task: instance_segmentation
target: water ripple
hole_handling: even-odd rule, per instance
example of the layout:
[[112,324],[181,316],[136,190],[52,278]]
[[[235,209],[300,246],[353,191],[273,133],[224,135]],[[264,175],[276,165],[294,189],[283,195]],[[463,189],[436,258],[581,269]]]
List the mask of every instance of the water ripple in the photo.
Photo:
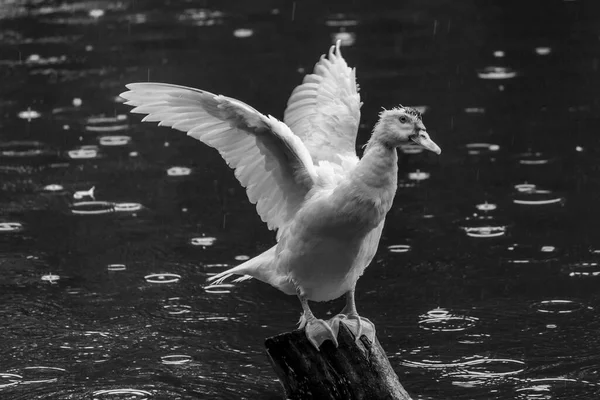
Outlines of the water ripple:
[[420,316],[418,324],[420,328],[428,331],[445,332],[454,332],[463,331],[476,325],[479,319],[475,317],[455,314],[445,309],[438,308],[433,310],[432,310],[427,313]]
[[114,399],[144,400],[152,398],[153,393],[145,390],[128,388],[118,388],[120,389],[115,389],[97,390],[92,393],[93,400]]
[[572,300],[557,299],[555,300],[545,300],[536,302],[531,305],[536,311],[540,313],[555,314],[569,314],[585,310],[588,307],[582,303]]
[[553,378],[526,379],[515,388],[516,399],[521,400],[575,400],[579,399],[583,400],[599,398],[600,393],[600,387],[597,383],[593,383],[582,380],[558,377]]

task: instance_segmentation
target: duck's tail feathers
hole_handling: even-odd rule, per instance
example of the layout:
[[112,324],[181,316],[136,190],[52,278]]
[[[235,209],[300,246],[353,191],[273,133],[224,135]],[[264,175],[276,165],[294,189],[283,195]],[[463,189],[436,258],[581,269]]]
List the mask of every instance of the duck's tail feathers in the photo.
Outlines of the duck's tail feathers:
[[241,277],[237,278],[232,281],[234,283],[242,282],[254,278],[258,279],[265,282],[268,282],[268,270],[273,260],[275,246],[259,255],[235,267],[231,268],[216,275],[212,276],[207,279],[210,283],[209,286],[220,285],[233,275],[242,275]]
[[235,283],[237,283],[252,279],[253,279],[253,276],[249,275],[246,275],[242,276],[233,280],[232,282]]
[[228,270],[208,278],[207,281],[210,282],[209,286],[221,285],[225,281],[229,278],[236,274],[230,273],[229,274],[229,270]]
[[[249,275],[244,271],[239,271],[239,267],[243,266],[245,263],[239,266],[229,269],[218,274],[210,277],[206,280],[211,284],[208,286],[213,286],[223,284],[226,280],[235,275],[244,275],[241,277],[233,280],[232,282],[235,283],[240,281],[239,279],[243,278]],[[251,277],[246,279],[253,278]]]

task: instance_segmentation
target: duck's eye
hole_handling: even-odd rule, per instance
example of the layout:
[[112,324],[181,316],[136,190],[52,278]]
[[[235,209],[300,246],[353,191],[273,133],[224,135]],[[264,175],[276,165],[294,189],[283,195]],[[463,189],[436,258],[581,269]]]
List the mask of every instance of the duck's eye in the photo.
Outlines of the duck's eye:
[[406,123],[408,122],[408,118],[405,116],[401,116],[400,115],[399,120],[402,123]]

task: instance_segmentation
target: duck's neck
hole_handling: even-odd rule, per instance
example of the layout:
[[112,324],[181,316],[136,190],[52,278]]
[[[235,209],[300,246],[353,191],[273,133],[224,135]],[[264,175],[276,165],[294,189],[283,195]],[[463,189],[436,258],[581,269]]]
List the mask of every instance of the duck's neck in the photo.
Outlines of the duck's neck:
[[396,192],[397,186],[398,156],[395,148],[387,146],[377,140],[372,138],[367,145],[364,155],[355,169],[352,174],[352,180],[358,191],[357,195],[365,207],[369,203],[373,209],[375,222],[379,223],[385,216],[391,207]]
[[388,191],[393,188],[392,198],[395,193],[397,186],[398,156],[395,148],[390,147],[376,139],[372,138],[367,144],[364,154],[355,171],[357,177],[367,186],[376,191],[381,190]]

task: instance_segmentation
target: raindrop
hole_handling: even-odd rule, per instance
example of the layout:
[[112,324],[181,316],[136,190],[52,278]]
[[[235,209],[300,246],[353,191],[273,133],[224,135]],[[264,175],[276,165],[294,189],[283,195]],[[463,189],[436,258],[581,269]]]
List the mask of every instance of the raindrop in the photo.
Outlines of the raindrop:
[[73,106],[78,107],[80,107],[83,103],[82,99],[80,98],[74,98],[72,101]]
[[598,262],[592,261],[586,262],[580,262],[571,264],[563,268],[563,272],[567,273],[571,277],[579,278],[600,277],[600,267]]
[[408,179],[416,181],[420,181],[429,179],[430,175],[428,172],[423,172],[419,170],[416,170],[418,171],[408,173]]
[[552,49],[549,47],[536,47],[534,51],[535,51],[536,54],[541,55],[547,55],[551,53]]
[[98,156],[98,152],[96,149],[88,148],[78,148],[80,149],[76,149],[68,151],[68,156],[72,159],[90,159],[95,158]]
[[525,152],[527,153],[522,153],[517,156],[521,165],[543,165],[548,163],[553,160],[545,156],[540,152]]
[[73,214],[86,215],[98,215],[103,214],[110,213],[114,211],[114,203],[105,201],[85,201],[81,202],[77,202],[71,205],[71,211]]
[[450,332],[457,331],[462,331],[474,326],[479,319],[474,317],[453,314],[447,310],[439,307],[429,311],[425,314],[421,315],[418,324],[420,328],[425,330]]
[[577,152],[583,152],[584,150],[584,148],[580,146],[576,146],[575,149]]
[[169,355],[165,356],[161,356],[161,362],[166,365],[179,365],[191,362],[192,361],[192,357],[188,355]]
[[496,144],[484,143],[469,143],[465,145],[468,155],[478,155],[494,153],[500,151],[500,146]]
[[93,400],[112,399],[116,398],[115,396],[125,395],[124,399],[133,400],[141,400],[148,399],[152,397],[152,393],[148,391],[136,389],[128,388],[120,388],[122,389],[117,389],[97,390],[92,393]]
[[118,271],[122,271],[126,270],[126,265],[124,264],[110,264],[107,266],[107,270],[110,271],[114,272]]
[[8,232],[19,231],[23,229],[23,225],[19,222],[0,222],[0,232]]
[[87,119],[87,123],[93,125],[103,124],[116,123],[124,121],[128,118],[126,114],[119,114],[115,116],[107,116],[101,115],[88,117]]
[[507,67],[493,66],[489,66],[477,72],[477,74],[480,79],[493,80],[498,80],[509,79],[513,78],[517,76],[517,72],[512,69]]
[[231,293],[231,289],[236,285],[230,284],[217,284],[215,285],[211,285],[204,288],[206,293],[217,294],[224,294]]
[[192,245],[197,246],[211,246],[215,243],[216,239],[217,238],[211,237],[199,237],[195,238],[192,238],[190,242]]
[[186,176],[191,174],[191,169],[186,167],[182,167],[174,166],[176,167],[172,167],[167,170],[167,174],[170,176]]
[[484,202],[484,203],[478,204],[477,203],[476,208],[481,211],[491,211],[496,209],[497,207],[497,205],[496,204]]
[[499,58],[503,58],[505,56],[505,52],[501,50],[497,50],[493,52],[494,57]]
[[[87,124],[85,127],[86,131],[93,132],[114,132],[129,129],[129,125],[127,122],[128,118],[126,114],[119,114],[115,116],[108,116],[102,115],[92,116],[87,119]],[[116,138],[130,138],[127,136],[116,136]],[[105,145],[120,145],[118,144],[109,143]],[[106,141],[110,141],[112,139],[105,139]],[[114,140],[118,143],[119,139]],[[128,140],[126,139],[120,139],[123,140]]]
[[169,273],[160,273],[156,274],[150,274],[145,276],[144,278],[147,282],[152,283],[164,284],[167,283],[174,283],[178,282],[181,278],[181,276],[177,274]]
[[514,186],[515,189],[520,192],[530,192],[536,189],[536,185],[532,184],[524,183],[522,184],[518,184]]
[[570,300],[556,299],[558,300],[550,300],[540,301],[532,304],[532,307],[541,313],[560,314],[568,314],[583,310],[586,307],[581,303]]
[[235,260],[240,261],[245,261],[250,259],[250,257],[246,255],[238,255],[234,257]]
[[388,248],[389,252],[394,253],[405,253],[411,250],[411,246],[410,245],[402,244],[398,244],[396,245],[392,245],[388,246]]
[[229,264],[220,263],[217,263],[213,264],[205,264],[205,267],[208,268],[224,268],[229,267]]
[[42,275],[41,280],[47,282],[54,283],[59,280],[60,280],[60,276],[55,274],[44,274],[46,275]]
[[480,226],[465,226],[462,228],[466,231],[467,236],[477,238],[490,238],[499,237],[505,235],[507,227],[503,225],[482,225]]
[[88,125],[84,128],[90,132],[112,132],[125,130],[129,129],[129,125],[127,124],[119,124],[121,125],[116,125],[96,126]]
[[50,185],[46,185],[43,189],[45,191],[53,192],[62,191],[64,190],[64,187],[62,185],[58,184],[48,184]]
[[560,203],[564,200],[559,196],[554,195],[551,191],[547,190],[535,189],[520,192],[513,200],[514,204],[525,205],[546,205]]
[[99,18],[105,15],[105,11],[101,9],[93,9],[89,11],[89,16],[93,18]]
[[449,317],[450,313],[447,309],[441,308],[437,307],[439,308],[432,309],[434,310],[427,311],[426,315],[427,317],[436,318],[444,318]]
[[192,308],[191,306],[183,304],[168,304],[163,306],[163,309],[165,309],[167,314],[172,315],[178,315],[187,314],[191,312]]
[[32,108],[28,108],[28,110],[22,111],[18,113],[18,117],[22,119],[28,119],[26,120],[30,121],[33,119],[37,119],[37,118],[41,117],[41,115],[38,111],[32,110],[30,109]]
[[246,38],[250,37],[254,35],[254,31],[251,29],[243,28],[239,28],[235,30],[234,29],[233,35],[238,38]]
[[105,146],[123,146],[129,144],[131,140],[131,136],[103,136],[99,138],[99,144]]
[[124,202],[120,203],[114,203],[113,205],[114,211],[119,212],[133,212],[141,210],[143,206],[139,203],[129,202]]

